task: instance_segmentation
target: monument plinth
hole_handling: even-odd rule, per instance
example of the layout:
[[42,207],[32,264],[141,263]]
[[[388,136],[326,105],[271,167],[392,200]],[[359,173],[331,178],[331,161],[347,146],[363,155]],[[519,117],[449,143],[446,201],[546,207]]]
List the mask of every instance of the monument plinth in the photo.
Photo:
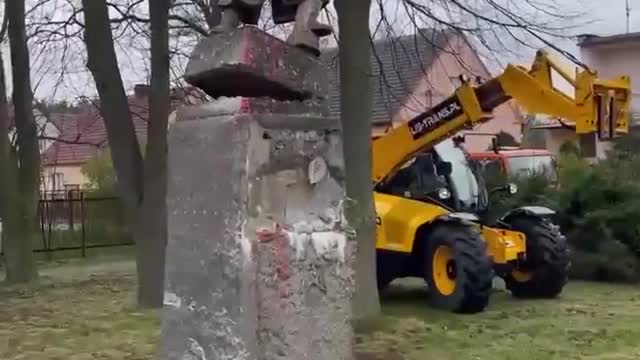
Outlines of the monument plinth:
[[344,188],[344,170],[339,120],[327,117],[326,96],[326,70],[314,54],[247,27],[227,33],[214,33],[197,47],[187,70],[187,80],[217,98],[211,102],[181,109],[169,135],[169,239],[167,249],[166,284],[161,353],[161,359],[306,360],[348,360],[352,358],[351,298],[354,287],[353,264],[356,249],[343,214]]

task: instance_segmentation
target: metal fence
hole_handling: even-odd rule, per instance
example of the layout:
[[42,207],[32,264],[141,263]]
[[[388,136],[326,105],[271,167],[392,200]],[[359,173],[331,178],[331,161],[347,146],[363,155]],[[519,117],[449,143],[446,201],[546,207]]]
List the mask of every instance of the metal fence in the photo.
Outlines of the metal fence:
[[78,190],[43,193],[39,202],[38,213],[41,237],[34,245],[34,252],[49,252],[73,250],[79,250],[82,256],[87,256],[87,249],[95,248],[133,245],[133,239],[128,229],[124,215],[124,206],[118,197],[91,197]]

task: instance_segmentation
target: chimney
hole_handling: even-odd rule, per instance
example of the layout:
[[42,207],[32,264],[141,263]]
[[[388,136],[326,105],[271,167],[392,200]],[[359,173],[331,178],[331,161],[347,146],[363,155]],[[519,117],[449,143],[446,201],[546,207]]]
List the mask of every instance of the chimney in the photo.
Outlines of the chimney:
[[150,94],[150,85],[144,84],[136,84],[134,87],[134,93],[136,97],[148,97]]

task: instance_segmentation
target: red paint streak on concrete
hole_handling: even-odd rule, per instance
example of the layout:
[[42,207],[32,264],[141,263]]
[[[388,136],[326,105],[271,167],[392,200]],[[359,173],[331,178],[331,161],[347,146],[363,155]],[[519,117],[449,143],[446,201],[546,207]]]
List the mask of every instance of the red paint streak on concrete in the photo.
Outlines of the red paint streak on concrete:
[[[275,224],[275,230],[264,229],[264,228],[257,231],[258,240],[263,243],[270,243],[278,280],[279,280],[278,289],[279,298],[287,298],[290,294],[290,290],[287,281],[291,276],[291,270],[289,266],[290,257],[289,250],[289,239],[287,235],[279,224]],[[281,303],[281,307],[284,309],[287,305],[285,303]]]
[[271,75],[275,75],[277,72],[282,70],[281,68],[282,60],[285,54],[285,48],[280,43],[276,43],[275,46],[271,46],[268,51],[270,51],[269,56],[271,60]]
[[[251,41],[244,37],[243,41],[244,43],[242,47],[245,49],[242,58],[242,63],[250,66],[251,67],[255,67],[255,58],[256,56],[255,51],[255,47],[252,45]],[[249,99],[243,98],[240,105],[240,113],[251,113],[251,103]]]
[[250,113],[251,111],[251,103],[249,99],[247,98],[242,98],[240,106],[240,113]]
[[254,66],[255,64],[255,48],[251,42],[251,41],[245,38],[243,41],[244,43],[242,47],[243,48],[245,49],[243,56],[242,63],[247,65]]

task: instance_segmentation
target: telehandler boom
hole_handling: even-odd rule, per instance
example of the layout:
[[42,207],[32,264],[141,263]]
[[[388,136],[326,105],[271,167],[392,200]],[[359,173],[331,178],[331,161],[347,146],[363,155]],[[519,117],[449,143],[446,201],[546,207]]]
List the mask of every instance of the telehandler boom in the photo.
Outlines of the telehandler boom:
[[[502,74],[479,85],[474,85],[465,79],[453,95],[432,108],[375,140],[372,145],[372,174],[376,212],[377,234],[377,271],[378,285],[381,290],[395,278],[410,276],[423,277],[429,286],[432,306],[458,312],[480,312],[487,306],[494,275],[500,275],[515,297],[554,297],[559,294],[566,283],[570,263],[566,239],[548,217],[555,212],[548,208],[528,206],[512,210],[494,224],[483,224],[477,214],[488,206],[488,194],[470,167],[465,153],[450,138],[460,131],[490,120],[494,109],[512,99],[531,113],[541,113],[559,117],[572,124],[577,134],[597,134],[599,139],[606,141],[627,133],[631,97],[629,77],[623,76],[610,80],[602,80],[590,69],[576,70],[573,77],[545,51],[539,51],[530,69],[509,64]],[[574,97],[554,88],[552,76],[555,72],[575,87]]]
[[[381,181],[410,158],[459,131],[490,120],[494,109],[512,99],[532,113],[540,113],[559,117],[575,123],[576,134],[584,134],[598,132],[601,140],[608,140],[619,135],[628,133],[628,122],[630,107],[630,77],[622,76],[612,80],[599,80],[595,72],[587,69],[581,71],[576,69],[575,79],[545,52],[541,50],[537,54],[530,70],[516,65],[508,65],[502,74],[476,87],[466,81],[456,90],[455,94],[401,126],[394,129],[373,143],[373,179],[377,182]],[[552,78],[553,70],[575,87],[575,94],[572,98],[554,87]]]

